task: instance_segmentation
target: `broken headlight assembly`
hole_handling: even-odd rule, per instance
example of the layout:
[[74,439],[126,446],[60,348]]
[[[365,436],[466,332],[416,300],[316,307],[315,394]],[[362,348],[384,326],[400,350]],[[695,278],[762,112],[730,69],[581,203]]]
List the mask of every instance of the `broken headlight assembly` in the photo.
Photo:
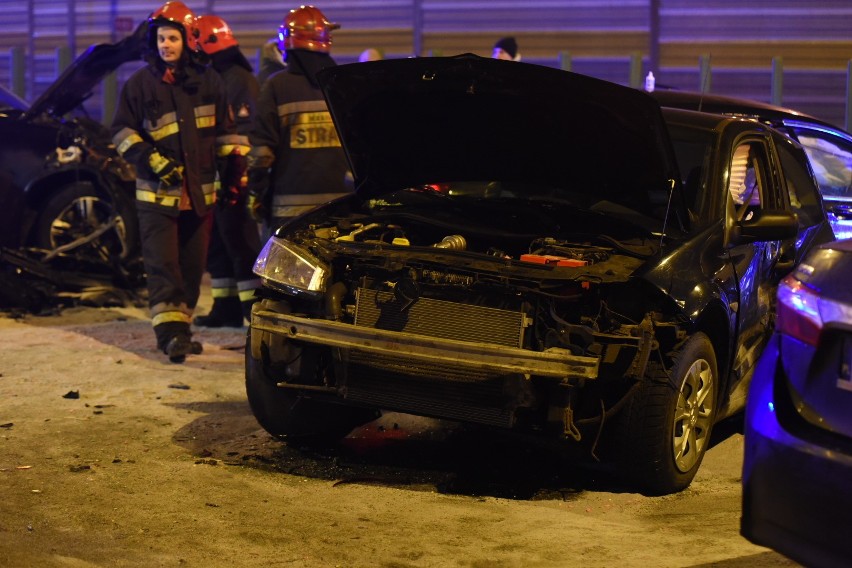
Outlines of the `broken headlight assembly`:
[[305,294],[320,294],[325,292],[327,278],[330,272],[329,266],[318,259],[305,249],[283,239],[272,237],[268,241],[258,256],[253,269],[254,273],[261,277],[264,285],[283,292],[296,295]]

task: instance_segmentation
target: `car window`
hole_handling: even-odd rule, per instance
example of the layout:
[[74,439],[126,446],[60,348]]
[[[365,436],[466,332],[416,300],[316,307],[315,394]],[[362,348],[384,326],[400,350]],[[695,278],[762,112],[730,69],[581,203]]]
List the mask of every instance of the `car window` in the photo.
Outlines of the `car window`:
[[823,196],[830,200],[852,200],[852,141],[826,130],[819,130],[794,126],[793,130],[809,157]]
[[794,149],[787,144],[778,144],[777,149],[784,172],[789,199],[792,210],[797,213],[801,225],[810,226],[822,221],[824,217],[822,206],[819,200],[819,196],[812,177],[808,169],[807,164],[802,162],[805,158],[797,148],[798,154],[794,154]]
[[737,218],[741,220],[748,219],[752,216],[754,211],[760,207],[766,191],[767,175],[765,154],[762,144],[748,142],[737,145],[732,155],[728,181],[728,191],[734,203]]

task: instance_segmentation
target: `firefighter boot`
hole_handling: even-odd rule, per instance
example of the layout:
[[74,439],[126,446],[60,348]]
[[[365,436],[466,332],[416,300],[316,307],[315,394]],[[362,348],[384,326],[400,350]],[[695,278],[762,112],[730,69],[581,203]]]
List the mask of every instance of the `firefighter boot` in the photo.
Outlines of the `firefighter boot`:
[[184,334],[180,334],[175,336],[169,341],[164,350],[172,363],[182,363],[186,360],[186,355],[192,354],[196,355],[202,353],[203,349],[201,343],[196,341],[191,341],[191,336]]
[[184,363],[187,354],[200,354],[202,351],[202,346],[199,342],[191,340],[191,334],[189,324],[182,322],[166,322],[154,326],[154,330],[157,341],[158,349],[162,350],[165,354],[169,356],[169,360],[174,363]]
[[238,296],[226,296],[214,299],[213,306],[209,314],[205,316],[198,316],[194,318],[193,322],[196,326],[217,328],[222,327],[243,327],[243,310]]

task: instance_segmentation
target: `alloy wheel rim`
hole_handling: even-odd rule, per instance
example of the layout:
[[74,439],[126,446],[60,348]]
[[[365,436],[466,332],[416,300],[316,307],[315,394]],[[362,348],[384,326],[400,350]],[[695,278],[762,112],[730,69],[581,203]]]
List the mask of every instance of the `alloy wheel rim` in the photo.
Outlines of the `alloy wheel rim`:
[[714,404],[713,395],[713,378],[709,363],[702,358],[692,363],[686,374],[677,401],[675,412],[672,446],[674,461],[679,471],[686,473],[696,465],[709,442],[709,434],[712,421]]
[[64,209],[52,222],[50,228],[50,243],[54,249],[87,237],[97,231],[105,231],[89,243],[81,246],[103,260],[116,256],[123,258],[127,253],[126,230],[123,219],[119,216],[115,219],[114,226],[105,230],[104,226],[111,222],[111,206],[96,197],[87,196],[77,198]]

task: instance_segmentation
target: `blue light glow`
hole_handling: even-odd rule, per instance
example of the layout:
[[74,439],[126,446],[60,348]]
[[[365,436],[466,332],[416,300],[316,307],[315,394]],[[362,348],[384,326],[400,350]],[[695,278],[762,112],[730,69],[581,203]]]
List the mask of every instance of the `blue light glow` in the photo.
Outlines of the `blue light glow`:
[[774,413],[774,404],[771,400],[769,403],[768,401],[768,407],[769,411]]

